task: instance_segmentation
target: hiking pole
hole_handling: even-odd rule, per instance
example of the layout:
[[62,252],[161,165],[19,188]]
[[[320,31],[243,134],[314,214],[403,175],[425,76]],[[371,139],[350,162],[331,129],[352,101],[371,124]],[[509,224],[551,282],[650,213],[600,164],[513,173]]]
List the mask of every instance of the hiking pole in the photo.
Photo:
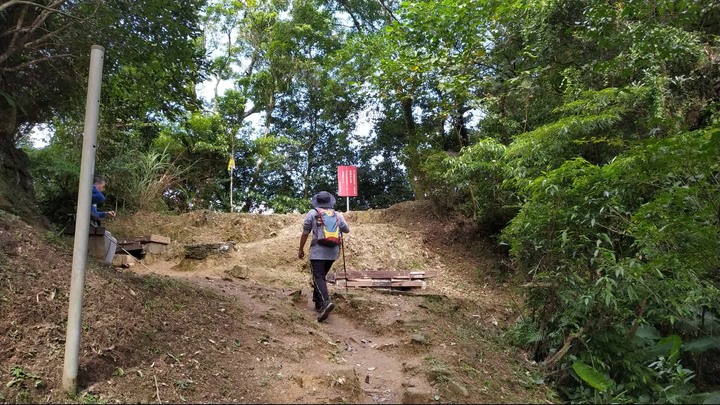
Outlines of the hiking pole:
[[341,247],[343,259],[344,274],[345,278],[346,294],[348,291],[348,284],[346,264],[345,257],[345,239],[342,231],[340,231],[341,243]]

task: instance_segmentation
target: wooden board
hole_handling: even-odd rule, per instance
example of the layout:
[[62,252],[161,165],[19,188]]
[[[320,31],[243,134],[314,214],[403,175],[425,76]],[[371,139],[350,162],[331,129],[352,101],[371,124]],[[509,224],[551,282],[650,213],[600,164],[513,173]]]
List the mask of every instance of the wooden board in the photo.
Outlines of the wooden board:
[[142,250],[143,250],[143,244],[140,242],[134,241],[130,241],[124,240],[126,241],[120,241],[118,242],[118,246],[116,250],[118,252],[123,252],[123,249],[127,251]]
[[346,273],[343,271],[336,271],[327,275],[327,280],[331,282],[338,280],[349,279],[349,280],[364,279],[397,279],[416,280],[435,277],[436,273],[435,272],[415,271],[403,271],[399,270],[395,271],[380,270],[364,271],[351,270]]
[[349,287],[383,288],[424,288],[426,283],[422,280],[394,280],[372,279],[366,279],[362,280],[348,280],[341,283]]
[[144,242],[152,242],[166,245],[170,243],[171,239],[169,237],[161,236],[162,235],[148,234],[150,235],[145,235],[143,236],[141,241]]

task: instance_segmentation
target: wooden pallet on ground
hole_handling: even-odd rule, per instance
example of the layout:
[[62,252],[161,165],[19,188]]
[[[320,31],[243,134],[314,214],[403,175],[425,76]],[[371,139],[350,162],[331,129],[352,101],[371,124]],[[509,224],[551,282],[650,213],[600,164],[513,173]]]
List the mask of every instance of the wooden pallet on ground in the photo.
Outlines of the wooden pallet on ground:
[[395,270],[370,270],[366,271],[348,270],[347,272],[343,271],[337,271],[327,275],[326,280],[339,286],[363,288],[400,288],[404,289],[411,288],[425,288],[426,284],[425,279],[435,277],[436,272]]

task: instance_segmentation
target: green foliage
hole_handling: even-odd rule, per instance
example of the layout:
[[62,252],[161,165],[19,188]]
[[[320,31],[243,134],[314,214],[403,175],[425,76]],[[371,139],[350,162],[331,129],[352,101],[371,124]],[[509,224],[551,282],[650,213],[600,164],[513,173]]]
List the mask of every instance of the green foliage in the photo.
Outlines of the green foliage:
[[511,194],[501,187],[504,177],[502,162],[506,149],[503,145],[492,139],[486,138],[465,149],[457,156],[443,152],[428,153],[422,168],[427,177],[426,184],[429,190],[428,196],[444,209],[457,209],[480,223],[495,229],[505,224],[511,216],[513,210],[509,207],[513,201]]
[[690,395],[695,388],[690,382],[694,379],[695,373],[683,366],[680,360],[681,338],[675,334],[661,339],[657,329],[645,324],[637,328],[637,333],[627,345],[632,344],[633,352],[629,355],[633,361],[640,363],[645,367],[636,370],[635,378],[641,376],[644,383],[648,385],[648,389],[644,391],[638,396],[634,396],[633,388],[638,384],[632,380],[624,384],[618,384],[605,373],[580,361],[576,361],[571,367],[577,378],[591,387],[592,391],[579,387],[568,394],[575,402],[612,403],[698,403],[711,399],[716,393],[707,393]]
[[76,140],[75,144],[60,142],[54,142],[42,149],[26,148],[30,163],[29,170],[35,180],[35,193],[39,208],[44,215],[54,223],[62,224],[73,218],[76,213],[76,206],[80,168],[80,155],[81,149]]
[[[614,379],[623,385],[628,395],[637,395],[651,388],[652,378],[661,378],[660,370],[650,378],[633,351],[633,347],[623,342],[633,323],[645,322],[667,330],[677,330],[685,339],[708,333],[708,328],[680,329],[680,322],[695,319],[703,307],[713,315],[719,312],[716,270],[720,265],[717,208],[720,203],[720,185],[718,155],[720,144],[720,128],[711,128],[704,131],[684,133],[658,141],[644,141],[605,166],[593,165],[582,159],[572,160],[529,183],[525,190],[528,200],[504,232],[514,260],[533,280],[553,283],[553,289],[531,291],[527,304],[536,309],[531,316],[543,339],[534,345],[541,351],[561,346],[564,337],[581,329],[583,346],[588,350],[577,354],[580,358],[592,355],[596,362],[601,358],[604,369],[613,371]],[[656,368],[676,367],[681,337],[675,336],[660,342],[673,348],[665,356],[666,362],[655,364]],[[702,341],[693,341],[689,348],[703,348]],[[685,371],[674,369],[680,380]]]
[[19,366],[14,366],[9,371],[10,376],[13,377],[4,385],[9,389],[15,389],[15,400],[19,403],[29,403],[31,399],[31,389],[40,389],[44,387],[44,382],[40,377],[33,373],[25,370]]
[[83,392],[82,394],[76,397],[76,398],[80,403],[85,404],[105,404],[106,402],[101,400],[98,395],[88,392]]
[[133,211],[140,210],[162,210],[167,208],[163,202],[164,195],[172,186],[180,182],[184,174],[188,171],[190,167],[180,168],[170,161],[170,156],[166,148],[162,151],[152,149],[144,153],[136,152],[131,155],[122,156],[122,160],[113,162],[118,167],[114,174],[113,191],[122,198],[123,207]]
[[509,177],[518,182],[539,177],[543,172],[557,168],[569,159],[581,157],[595,164],[605,164],[626,147],[627,143],[637,137],[638,127],[627,124],[629,120],[638,121],[638,114],[647,104],[647,90],[641,87],[633,87],[624,89],[607,89],[585,92],[578,98],[555,109],[563,118],[516,137],[506,154]]
[[615,385],[615,382],[608,376],[597,371],[596,370],[580,361],[577,361],[572,366],[572,370],[585,382],[595,389],[603,393]]
[[[681,402],[692,392],[690,363],[705,383],[711,382],[705,376],[718,355],[715,343],[718,307],[718,210],[719,202],[717,106],[707,83],[719,80],[710,67],[717,50],[714,40],[720,10],[713,2],[550,2],[532,3],[520,0],[499,5],[495,11],[499,27],[486,60],[497,69],[484,87],[487,113],[479,125],[486,133],[509,145],[503,160],[504,186],[518,193],[520,209],[503,233],[517,268],[533,282],[527,298],[528,312],[510,335],[517,343],[531,350],[538,359],[550,358],[570,339],[576,339],[567,354],[560,357],[560,370],[568,370],[568,364],[590,364],[595,375],[582,366],[573,367],[580,381],[598,381],[598,375],[607,375],[617,383],[603,393],[570,383],[567,392],[572,401],[629,402]],[[661,332],[638,349],[636,337],[651,328]]]
[[103,86],[104,110],[115,124],[131,118],[140,119],[150,112],[175,112],[178,106],[193,102],[189,86],[198,76],[200,55],[194,41],[200,34],[198,24],[198,12],[205,2],[201,0],[140,0],[131,2],[110,2],[96,3],[91,1],[43,2],[37,7],[21,2],[3,4],[3,19],[6,23],[0,31],[0,37],[7,39],[0,43],[0,60],[4,61],[0,74],[0,111],[4,123],[0,130],[1,141],[13,143],[18,129],[40,123],[45,123],[58,116],[79,119],[84,103],[84,91],[87,82],[88,60],[91,44],[103,44],[106,49]]

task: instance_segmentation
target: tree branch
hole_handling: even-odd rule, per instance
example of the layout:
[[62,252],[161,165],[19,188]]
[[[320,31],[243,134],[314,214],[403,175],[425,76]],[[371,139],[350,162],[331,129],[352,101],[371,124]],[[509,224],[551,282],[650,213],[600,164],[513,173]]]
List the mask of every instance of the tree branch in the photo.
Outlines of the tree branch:
[[32,60],[13,67],[7,68],[1,68],[0,71],[5,72],[13,72],[24,68],[33,65],[46,62],[55,59],[71,57],[74,55],[70,54],[59,54],[57,55],[53,55],[37,59]]
[[2,11],[5,9],[21,3],[23,3],[19,0],[10,0],[10,1],[4,4],[0,5],[0,11]]
[[64,3],[68,0],[59,0],[49,6],[45,6],[40,4],[29,1],[21,0],[11,0],[8,2],[0,5],[0,12],[12,6],[20,4],[25,5],[32,6],[48,11],[56,13],[72,18],[77,18],[69,14],[52,7],[57,7],[63,3]]
[[379,3],[392,19],[394,20],[398,23],[400,23],[400,22],[394,14],[392,10],[386,5],[384,0],[378,0]]
[[35,20],[31,25],[27,32],[29,35],[33,34],[36,30],[42,26],[50,15],[56,13],[60,13],[59,10],[53,9],[53,7],[57,7],[63,3],[63,1],[57,1],[51,4],[48,8],[41,12]]
[[257,104],[254,104],[252,108],[249,110],[242,113],[241,119],[243,120],[251,115],[252,115],[258,112],[259,110]]
[[0,63],[4,62],[8,58],[3,56],[8,53],[9,56],[10,51],[14,48],[20,34],[22,30],[22,28],[28,8],[24,7],[18,19],[15,30],[6,51],[0,58]]
[[359,21],[355,16],[346,0],[338,0],[341,5],[350,16],[356,28],[359,33],[363,33],[363,30],[361,25]]
[[[13,54],[28,47],[28,44],[34,44],[42,43],[49,36],[60,31],[58,30],[52,33],[44,35],[40,38],[31,42],[26,42],[46,21],[51,15],[56,14],[64,15],[77,21],[82,21],[82,19],[61,11],[58,8],[68,0],[56,0],[48,6],[41,5],[27,1],[21,0],[12,0],[8,2],[0,5],[0,12],[14,5],[25,5],[19,17],[15,26],[12,38],[9,44],[0,56],[0,64],[9,59]],[[34,6],[43,9],[35,18],[31,23],[24,27],[26,14],[30,6]],[[7,68],[3,71],[10,71]],[[10,35],[8,31],[5,35]]]
[[584,327],[581,327],[578,331],[574,333],[569,335],[565,340],[561,349],[552,356],[544,361],[543,365],[549,367],[553,366],[556,363],[568,352],[572,345],[572,342],[584,332]]
[[48,33],[39,38],[29,42],[25,44],[25,48],[33,48],[39,45],[41,45],[46,41],[57,34],[66,30],[73,25],[73,23],[69,23],[53,31]]

